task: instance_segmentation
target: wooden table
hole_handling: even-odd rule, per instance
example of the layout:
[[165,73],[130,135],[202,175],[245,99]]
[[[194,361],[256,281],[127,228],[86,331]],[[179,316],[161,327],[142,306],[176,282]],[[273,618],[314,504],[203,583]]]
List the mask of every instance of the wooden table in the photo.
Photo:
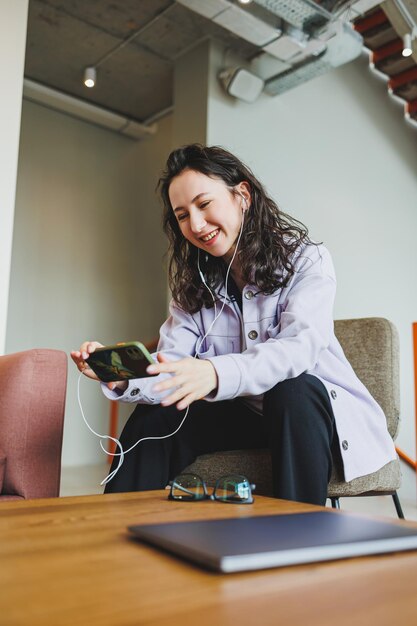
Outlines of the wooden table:
[[237,517],[313,510],[317,507],[257,496],[254,505],[236,505],[207,501],[192,503],[171,502],[166,499],[167,491],[62,498],[2,503],[0,509],[0,626],[43,625],[119,626],[145,624],[177,626],[198,625],[276,625],[341,626],[417,624],[417,554],[412,552],[228,575],[210,573],[128,538],[126,527],[130,524],[180,520]]

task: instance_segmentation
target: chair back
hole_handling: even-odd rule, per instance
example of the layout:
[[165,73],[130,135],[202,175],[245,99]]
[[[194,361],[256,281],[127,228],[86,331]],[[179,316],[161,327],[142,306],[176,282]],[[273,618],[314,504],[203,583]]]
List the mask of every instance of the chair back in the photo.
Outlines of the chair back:
[[55,497],[59,495],[64,412],[67,377],[67,357],[64,351],[44,349],[35,349],[18,353],[0,356],[0,465],[0,484],[0,501],[21,498]]
[[394,441],[397,436],[399,427],[400,405],[399,360],[399,344],[398,333],[393,323],[383,318],[358,318],[359,319],[336,320],[334,326],[336,335],[355,373],[384,411],[387,421],[388,430]]

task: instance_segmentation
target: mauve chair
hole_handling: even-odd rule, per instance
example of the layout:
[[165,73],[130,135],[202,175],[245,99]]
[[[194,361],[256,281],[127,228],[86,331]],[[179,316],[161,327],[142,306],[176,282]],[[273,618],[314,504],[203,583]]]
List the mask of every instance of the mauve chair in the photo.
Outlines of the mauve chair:
[[[400,414],[399,407],[399,346],[398,333],[393,323],[383,318],[360,318],[335,321],[335,333],[349,361],[357,375],[383,409],[387,420],[387,428],[394,441],[398,434]],[[272,477],[271,460],[269,450],[235,450],[202,455],[183,472],[197,473],[210,485],[214,485],[216,478],[229,474],[244,474],[251,482],[256,484],[256,494],[272,496]],[[328,495],[334,508],[340,508],[339,498],[357,496],[390,495],[393,499],[398,517],[404,518],[397,492],[401,482],[401,472],[398,458],[390,462],[374,473],[345,482],[340,451],[333,453],[333,472],[328,488]]]
[[65,352],[51,349],[33,349],[27,351],[0,356],[0,502],[21,499],[55,497],[59,495],[63,430],[67,373],[67,357]]

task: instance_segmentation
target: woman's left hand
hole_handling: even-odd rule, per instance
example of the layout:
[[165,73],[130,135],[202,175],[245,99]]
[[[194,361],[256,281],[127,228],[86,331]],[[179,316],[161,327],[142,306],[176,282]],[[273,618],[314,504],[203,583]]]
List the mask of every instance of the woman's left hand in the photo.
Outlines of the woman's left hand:
[[218,383],[216,370],[210,361],[187,357],[179,360],[173,361],[168,360],[163,354],[157,353],[158,363],[148,366],[147,372],[151,374],[168,373],[173,374],[170,378],[162,382],[155,385],[154,390],[159,393],[174,388],[176,390],[160,402],[164,406],[168,406],[176,403],[177,410],[182,410],[188,407],[192,402],[202,399],[212,391],[217,388]]

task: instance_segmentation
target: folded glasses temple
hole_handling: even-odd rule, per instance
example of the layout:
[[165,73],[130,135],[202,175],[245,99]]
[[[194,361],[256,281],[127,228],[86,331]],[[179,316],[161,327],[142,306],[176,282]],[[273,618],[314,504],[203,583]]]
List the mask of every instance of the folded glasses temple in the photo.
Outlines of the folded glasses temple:
[[195,491],[190,490],[183,486],[179,484],[174,481],[173,481],[169,483],[171,487],[179,490],[190,495],[196,496],[195,495]]

